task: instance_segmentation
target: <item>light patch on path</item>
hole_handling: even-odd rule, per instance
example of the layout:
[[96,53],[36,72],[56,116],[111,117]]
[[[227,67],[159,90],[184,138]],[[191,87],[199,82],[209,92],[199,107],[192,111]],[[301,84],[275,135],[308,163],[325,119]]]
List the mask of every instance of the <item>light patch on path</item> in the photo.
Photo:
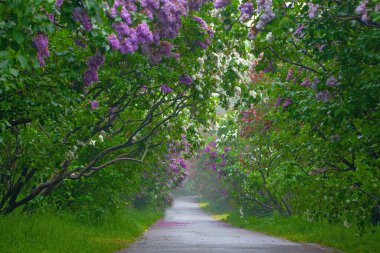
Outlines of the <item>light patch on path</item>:
[[175,199],[172,207],[166,210],[164,219],[158,221],[145,233],[143,237],[134,243],[128,248],[117,252],[118,253],[223,253],[249,253],[253,252],[278,253],[312,253],[333,252],[332,250],[323,248],[316,245],[310,245],[291,242],[286,240],[247,230],[234,227],[219,220],[215,219],[200,209],[195,197],[182,197]]

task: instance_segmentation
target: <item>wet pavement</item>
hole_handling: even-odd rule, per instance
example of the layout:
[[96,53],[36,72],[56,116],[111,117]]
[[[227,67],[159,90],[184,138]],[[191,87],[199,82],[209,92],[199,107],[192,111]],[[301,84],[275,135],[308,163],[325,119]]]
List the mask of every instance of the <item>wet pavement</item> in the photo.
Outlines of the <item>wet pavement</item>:
[[234,227],[221,221],[216,220],[199,208],[195,197],[181,197],[175,199],[173,206],[166,211],[164,219],[158,221],[137,241],[128,248],[117,252],[118,253],[221,253],[242,253],[261,252],[270,253],[274,252],[283,253],[311,253],[332,252],[334,251],[314,244],[304,244],[291,242],[286,240],[247,230]]

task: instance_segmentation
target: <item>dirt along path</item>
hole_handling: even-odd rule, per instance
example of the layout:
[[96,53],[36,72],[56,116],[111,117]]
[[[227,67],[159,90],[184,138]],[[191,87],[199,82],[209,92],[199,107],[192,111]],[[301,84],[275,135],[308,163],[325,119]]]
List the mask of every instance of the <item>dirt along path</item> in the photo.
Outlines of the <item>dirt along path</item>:
[[333,252],[331,249],[325,249],[317,245],[296,243],[282,239],[251,231],[234,227],[221,221],[215,219],[200,209],[196,201],[196,197],[180,197],[175,199],[173,206],[166,210],[165,217],[157,222],[137,241],[128,248],[117,252],[120,253],[204,253],[246,253],[250,252],[303,253],[310,253]]

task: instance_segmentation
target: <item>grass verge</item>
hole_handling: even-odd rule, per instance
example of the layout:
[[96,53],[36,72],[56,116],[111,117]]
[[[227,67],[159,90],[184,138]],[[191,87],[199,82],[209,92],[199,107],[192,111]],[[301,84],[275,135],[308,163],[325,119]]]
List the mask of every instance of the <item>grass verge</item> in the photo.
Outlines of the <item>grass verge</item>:
[[380,252],[380,227],[368,227],[364,230],[363,234],[359,236],[357,230],[353,227],[348,228],[340,224],[332,224],[323,221],[315,222],[310,222],[296,216],[286,217],[276,215],[263,217],[249,216],[242,217],[237,211],[231,211],[219,210],[211,205],[202,202],[201,207],[206,211],[218,216],[225,217],[225,221],[235,226],[268,234],[281,237],[293,241],[311,243],[316,243],[344,251],[348,253],[371,253]]
[[106,221],[95,225],[87,225],[69,214],[59,214],[49,213],[28,215],[22,214],[12,214],[8,216],[0,217],[0,252],[15,253],[23,252],[26,253],[84,253],[100,253],[111,252],[125,247],[139,236],[155,221],[162,216],[162,212],[128,209],[116,213],[108,217]]

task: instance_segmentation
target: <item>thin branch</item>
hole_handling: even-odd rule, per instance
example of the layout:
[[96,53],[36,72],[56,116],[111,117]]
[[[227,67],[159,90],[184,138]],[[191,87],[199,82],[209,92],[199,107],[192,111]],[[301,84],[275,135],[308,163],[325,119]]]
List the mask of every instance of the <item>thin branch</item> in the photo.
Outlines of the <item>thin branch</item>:
[[275,56],[283,61],[291,64],[294,65],[298,66],[311,71],[315,73],[319,73],[319,72],[312,68],[301,64],[299,63],[293,62],[289,60],[284,58],[277,53],[271,46],[267,47],[270,49]]

